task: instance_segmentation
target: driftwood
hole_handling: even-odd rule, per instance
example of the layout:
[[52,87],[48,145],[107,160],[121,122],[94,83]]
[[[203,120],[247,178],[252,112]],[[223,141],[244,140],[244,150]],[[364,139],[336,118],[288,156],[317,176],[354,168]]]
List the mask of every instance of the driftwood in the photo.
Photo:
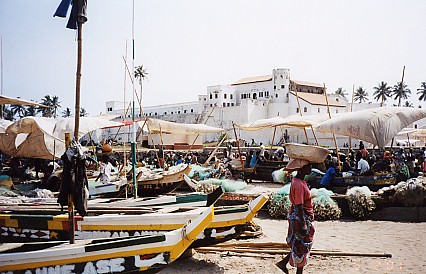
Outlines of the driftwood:
[[[272,255],[280,255],[289,253],[290,249],[286,243],[273,242],[257,243],[251,243],[247,242],[245,243],[231,243],[219,244],[214,246],[197,248],[196,251],[202,253],[220,253],[227,252],[227,254],[232,255],[232,253],[237,253],[241,256],[246,256],[246,254],[240,254],[243,253],[253,253],[255,254],[264,253]],[[349,256],[372,257],[381,257],[390,258],[393,256],[391,254],[383,253],[365,253],[349,252],[338,250],[322,250],[314,249],[311,251],[311,255],[330,256]]]

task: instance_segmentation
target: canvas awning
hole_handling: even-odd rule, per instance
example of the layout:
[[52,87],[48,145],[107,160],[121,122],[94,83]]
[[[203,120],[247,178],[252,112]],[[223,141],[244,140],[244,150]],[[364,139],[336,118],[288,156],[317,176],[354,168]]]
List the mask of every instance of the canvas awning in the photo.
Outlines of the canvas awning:
[[27,105],[43,107],[48,107],[48,106],[31,101],[19,98],[15,98],[2,95],[0,95],[0,105],[8,104],[17,105]]
[[416,121],[426,117],[426,111],[418,108],[398,107],[382,107],[340,114],[334,118],[320,123],[316,128],[319,132],[332,133],[338,134],[355,138],[365,141],[382,148],[386,145],[404,128]]
[[[6,128],[5,133],[0,133],[0,149],[11,156],[18,157],[49,159],[60,157],[65,151],[65,146],[64,142],[65,136],[65,132],[69,132],[73,136],[74,128],[74,118],[59,118],[57,119],[41,117],[26,117],[10,125]],[[79,138],[91,131],[109,126],[121,124],[120,123],[108,120],[98,116],[99,117],[80,117]]]
[[210,126],[203,124],[192,124],[178,123],[172,122],[156,119],[146,118],[148,119],[137,122],[140,127],[145,127],[143,128],[151,133],[161,133],[159,132],[165,133],[188,134],[211,133],[215,133],[219,132],[224,131],[224,129]]

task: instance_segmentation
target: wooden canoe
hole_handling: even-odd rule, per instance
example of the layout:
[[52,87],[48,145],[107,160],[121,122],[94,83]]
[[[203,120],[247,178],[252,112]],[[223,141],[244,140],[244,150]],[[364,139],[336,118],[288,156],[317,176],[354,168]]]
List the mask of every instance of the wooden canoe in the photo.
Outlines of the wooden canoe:
[[[123,211],[119,214],[103,214],[83,217],[77,216],[75,220],[75,239],[107,238],[144,235],[159,231],[167,231],[182,227],[191,220],[196,218],[205,208],[185,208],[165,207],[154,212],[137,214]],[[69,239],[68,224],[68,216],[65,214],[49,215],[38,212],[26,213],[0,214],[0,242],[31,241],[64,240]],[[205,246],[225,241],[236,237],[244,231],[245,227],[253,218],[266,202],[268,197],[261,195],[246,205],[219,207],[215,208],[215,217],[205,230],[198,235],[196,246]]]
[[139,272],[149,270],[151,271],[163,268],[177,259],[191,244],[213,219],[213,207],[207,207],[201,215],[183,227],[169,232],[143,236],[78,241],[74,244],[63,242],[20,243],[2,244],[0,248],[0,272],[5,273],[117,273]]
[[182,184],[184,180],[183,176],[184,174],[188,175],[191,169],[190,165],[186,165],[186,166],[175,172],[164,172],[159,176],[152,178],[142,178],[138,175],[137,185],[138,189],[137,192],[139,197],[143,197],[160,195],[164,194],[169,193],[175,190]]

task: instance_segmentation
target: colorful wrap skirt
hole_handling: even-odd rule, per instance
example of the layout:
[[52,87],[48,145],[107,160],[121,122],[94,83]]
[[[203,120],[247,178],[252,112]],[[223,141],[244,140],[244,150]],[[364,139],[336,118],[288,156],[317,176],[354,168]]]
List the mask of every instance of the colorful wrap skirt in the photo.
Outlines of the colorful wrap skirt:
[[311,217],[305,214],[306,221],[307,227],[307,235],[304,236],[300,234],[301,223],[297,214],[297,209],[293,207],[293,211],[288,216],[288,220],[289,224],[288,233],[286,240],[291,249],[289,263],[294,267],[300,268],[306,265],[308,260],[311,248],[313,244],[315,229],[313,225]]

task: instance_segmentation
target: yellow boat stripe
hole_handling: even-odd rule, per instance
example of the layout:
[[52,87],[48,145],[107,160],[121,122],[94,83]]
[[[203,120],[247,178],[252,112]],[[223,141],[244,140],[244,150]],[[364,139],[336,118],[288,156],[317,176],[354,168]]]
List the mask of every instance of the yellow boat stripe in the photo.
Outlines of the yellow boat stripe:
[[142,224],[134,225],[106,225],[102,224],[96,225],[88,225],[82,224],[81,226],[81,230],[84,231],[104,231],[108,230],[113,231],[121,230],[126,231],[137,231],[144,230],[153,231],[151,230],[158,231],[168,231],[178,229],[184,226],[183,225],[182,223],[178,223],[180,224],[152,224],[140,225]]
[[[0,266],[0,271],[11,271],[29,269],[59,265],[80,263],[120,257],[126,257],[147,254],[152,254],[166,252],[170,252],[170,259],[172,262],[178,258],[189,246],[213,219],[214,216],[213,209],[210,214],[195,228],[170,249],[170,246],[161,246],[149,248],[142,248],[137,250],[116,252],[112,253],[93,255],[89,255],[77,258],[71,258],[59,260],[54,260],[39,262],[18,264],[12,265]],[[146,268],[141,268],[141,270],[148,269]]]

